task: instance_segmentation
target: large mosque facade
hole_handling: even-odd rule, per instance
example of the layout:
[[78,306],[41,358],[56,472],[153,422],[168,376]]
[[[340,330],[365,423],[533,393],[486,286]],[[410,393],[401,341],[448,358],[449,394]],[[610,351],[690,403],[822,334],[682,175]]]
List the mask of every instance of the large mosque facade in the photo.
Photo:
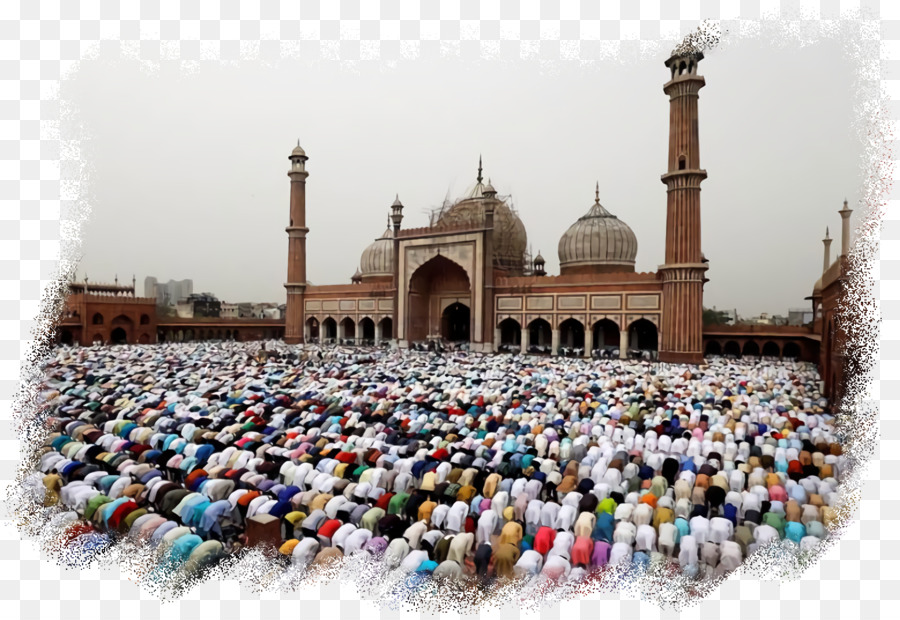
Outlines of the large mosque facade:
[[590,355],[595,349],[617,349],[623,358],[629,350],[656,351],[661,362],[703,362],[702,294],[707,266],[701,247],[700,187],[707,174],[699,165],[698,94],[705,82],[697,69],[703,53],[674,54],[665,62],[670,77],[663,89],[670,101],[670,132],[668,166],[661,179],[667,188],[665,262],[656,272],[641,273],[634,271],[638,242],[631,228],[602,205],[598,193],[558,242],[560,275],[546,275],[542,256],[527,256],[527,231],[508,201],[484,178],[480,161],[474,186],[461,198],[441,211],[427,228],[402,228],[404,206],[398,197],[390,207],[388,229],[361,254],[360,267],[348,285],[310,286],[306,278],[306,153],[299,145],[291,152],[289,247],[285,339],[289,344],[309,341],[391,341],[401,348],[430,340],[467,341],[473,351],[488,352],[511,348]]

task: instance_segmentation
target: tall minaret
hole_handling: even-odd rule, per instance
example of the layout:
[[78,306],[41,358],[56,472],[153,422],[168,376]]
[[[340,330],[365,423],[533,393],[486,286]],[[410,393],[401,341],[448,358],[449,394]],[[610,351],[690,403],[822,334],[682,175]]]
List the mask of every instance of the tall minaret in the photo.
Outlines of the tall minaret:
[[307,282],[306,269],[306,235],[308,231],[306,224],[306,200],[305,191],[308,174],[305,169],[305,163],[308,158],[298,142],[289,157],[291,165],[288,175],[290,179],[290,216],[289,225],[286,229],[289,239],[287,282],[285,284],[287,292],[284,341],[288,344],[300,344],[304,342],[304,327],[305,319],[304,296]]
[[660,178],[667,187],[667,216],[665,262],[659,269],[663,282],[663,305],[660,354],[660,361],[674,363],[703,363],[702,334],[703,287],[707,268],[701,249],[700,183],[707,177],[706,171],[700,168],[698,118],[698,92],[705,84],[704,78],[697,73],[699,61],[703,59],[702,52],[676,51],[665,63],[671,74],[671,79],[664,86],[664,91],[670,98],[670,125],[668,171]]
[[393,298],[392,327],[393,331],[392,338],[395,344],[399,345],[401,337],[406,337],[406,326],[401,324],[399,311],[400,271],[400,241],[399,236],[401,225],[403,218],[403,206],[397,193],[394,202],[391,206],[390,222],[393,226]]
[[831,264],[830,255],[830,249],[832,241],[829,234],[829,230],[826,226],[826,234],[824,239],[822,240],[824,248],[823,274],[827,271]]
[[848,208],[848,201],[845,199],[843,203],[843,209],[838,212],[842,219],[841,257],[843,258],[849,256],[850,246],[850,217],[853,211]]

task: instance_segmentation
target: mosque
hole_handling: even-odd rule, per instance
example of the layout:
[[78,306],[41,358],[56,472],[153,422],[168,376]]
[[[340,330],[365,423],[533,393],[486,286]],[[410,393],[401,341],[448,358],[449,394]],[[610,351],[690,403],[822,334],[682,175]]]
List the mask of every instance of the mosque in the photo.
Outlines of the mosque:
[[706,354],[789,356],[819,363],[825,395],[834,397],[843,375],[843,352],[836,310],[844,289],[850,235],[848,203],[839,212],[843,220],[841,253],[834,262],[830,258],[830,238],[826,238],[823,273],[810,296],[815,318],[808,326],[703,325],[703,291],[708,262],[702,251],[700,189],[707,175],[699,160],[698,95],[706,80],[697,72],[703,53],[677,50],[664,62],[669,76],[662,89],[669,99],[668,165],[660,178],[666,189],[665,261],[654,273],[634,271],[639,242],[630,227],[602,204],[597,187],[592,204],[587,204],[558,242],[559,275],[546,274],[543,256],[529,256],[526,229],[510,202],[484,177],[480,159],[475,183],[464,196],[437,211],[426,228],[402,228],[405,207],[397,196],[389,208],[387,229],[360,253],[359,268],[348,284],[312,285],[307,281],[306,212],[307,154],[298,143],[289,156],[290,202],[288,232],[287,298],[285,320],[179,319],[156,317],[154,301],[139,298],[118,286],[93,290],[87,281],[79,290],[72,289],[56,336],[62,342],[83,341],[118,342],[155,342],[179,340],[284,338],[285,343],[328,342],[383,344],[406,348],[430,341],[465,342],[474,352],[516,351],[589,357],[600,348],[626,357],[629,351],[646,351],[661,362],[701,364]]
[[654,350],[662,362],[702,363],[703,359],[702,296],[707,262],[701,250],[700,188],[706,174],[699,162],[698,93],[706,82],[697,70],[703,56],[700,52],[672,56],[666,63],[670,78],[663,88],[670,100],[670,135],[668,168],[661,178],[667,189],[665,263],[652,273],[635,272],[638,242],[631,228],[602,205],[598,193],[558,242],[560,275],[546,275],[542,256],[526,257],[527,237],[524,225],[505,198],[483,177],[480,161],[475,184],[466,195],[435,216],[430,227],[403,229],[404,206],[398,197],[390,207],[390,226],[361,254],[359,269],[348,285],[312,286],[306,281],[306,153],[299,143],[290,156],[290,222],[285,342],[298,343],[311,339],[393,340],[399,348],[434,339],[469,342],[472,350],[489,353],[503,346],[576,350],[588,357],[594,349],[615,347],[623,357],[628,349]]
[[[361,253],[359,268],[347,285],[313,286],[306,280],[306,153],[299,143],[290,156],[290,219],[285,342],[292,343],[311,341],[391,342],[402,348],[431,340],[468,342],[472,350],[483,352],[510,350],[578,353],[588,358],[595,349],[617,349],[623,358],[631,350],[651,351],[661,362],[702,363],[706,353],[764,354],[817,360],[820,337],[808,328],[779,329],[775,326],[719,326],[705,332],[702,319],[704,286],[708,262],[702,251],[700,189],[707,175],[699,160],[698,95],[706,80],[698,72],[702,52],[675,53],[665,62],[669,78],[662,89],[669,98],[669,133],[668,166],[660,178],[666,189],[665,263],[652,273],[634,271],[639,244],[632,229],[601,203],[599,192],[558,241],[559,275],[545,274],[543,256],[528,257],[526,228],[508,201],[484,176],[480,160],[474,186],[462,197],[434,214],[428,227],[403,229],[404,206],[398,196],[390,207],[387,229]],[[819,323],[822,315],[820,282],[813,301]]]

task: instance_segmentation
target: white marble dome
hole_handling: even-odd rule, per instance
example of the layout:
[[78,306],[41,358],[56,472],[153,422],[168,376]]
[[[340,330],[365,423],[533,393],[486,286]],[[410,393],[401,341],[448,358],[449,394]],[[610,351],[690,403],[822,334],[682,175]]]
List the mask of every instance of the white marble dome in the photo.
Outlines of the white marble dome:
[[360,274],[364,279],[373,277],[388,276],[393,276],[393,233],[389,225],[382,236],[377,239],[363,251],[360,262]]
[[628,225],[609,212],[599,203],[599,191],[595,202],[587,213],[576,221],[559,240],[558,250],[561,272],[572,271],[633,271],[638,247],[636,236]]

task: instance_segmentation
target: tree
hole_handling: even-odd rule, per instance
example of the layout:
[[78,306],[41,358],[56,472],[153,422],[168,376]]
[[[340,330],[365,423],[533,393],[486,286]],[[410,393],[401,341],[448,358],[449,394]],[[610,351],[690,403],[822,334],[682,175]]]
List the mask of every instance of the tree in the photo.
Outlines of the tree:
[[166,305],[157,305],[156,309],[157,311],[157,315],[161,317],[174,317],[176,314],[175,310],[173,307]]
[[703,308],[703,325],[722,325],[730,323],[731,319],[726,312],[713,309]]

